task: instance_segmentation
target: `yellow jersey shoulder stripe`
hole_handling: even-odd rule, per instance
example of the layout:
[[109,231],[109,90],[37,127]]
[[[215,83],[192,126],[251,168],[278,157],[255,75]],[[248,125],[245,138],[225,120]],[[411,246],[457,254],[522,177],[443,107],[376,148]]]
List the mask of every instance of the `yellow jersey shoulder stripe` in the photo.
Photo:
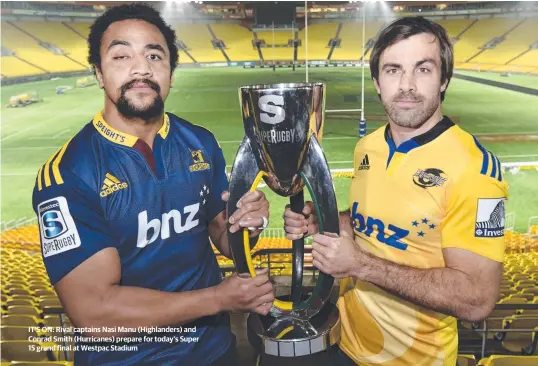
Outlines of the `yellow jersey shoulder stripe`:
[[488,176],[488,175],[492,178],[496,179],[500,182],[502,182],[502,177],[501,164],[499,159],[495,155],[484,148],[479,142],[477,138],[473,136],[474,141],[476,145],[480,151],[482,155],[482,164],[480,174]]
[[[47,187],[51,186],[53,182],[52,179],[53,177],[57,185],[63,184],[64,182],[60,172],[59,165],[68,146],[72,139],[70,139],[57,151],[49,158],[43,166],[39,169],[37,179],[38,190],[41,191],[43,188],[43,182],[46,188]],[[50,175],[52,170],[52,176]]]

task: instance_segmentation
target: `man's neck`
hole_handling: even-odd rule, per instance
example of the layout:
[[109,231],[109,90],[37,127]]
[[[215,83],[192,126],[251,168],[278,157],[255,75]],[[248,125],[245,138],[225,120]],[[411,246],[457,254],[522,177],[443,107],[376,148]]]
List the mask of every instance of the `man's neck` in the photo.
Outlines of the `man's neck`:
[[162,114],[149,121],[137,118],[133,119],[128,119],[119,113],[114,105],[111,106],[107,105],[103,112],[103,118],[110,126],[122,132],[124,132],[137,137],[147,143],[150,148],[152,148],[154,140],[159,130],[162,126],[164,116]]
[[402,143],[412,138],[420,135],[428,131],[441,121],[443,117],[440,106],[433,115],[421,126],[417,128],[413,128],[403,127],[396,125],[389,117],[389,123],[391,135],[394,142],[397,147]]

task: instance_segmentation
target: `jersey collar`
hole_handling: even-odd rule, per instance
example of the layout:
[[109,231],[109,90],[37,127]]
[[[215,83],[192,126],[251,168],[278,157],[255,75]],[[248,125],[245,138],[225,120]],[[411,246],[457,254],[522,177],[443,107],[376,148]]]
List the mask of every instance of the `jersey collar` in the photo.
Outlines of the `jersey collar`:
[[[138,137],[119,131],[110,126],[104,119],[103,115],[101,110],[93,119],[93,124],[95,128],[102,136],[108,140],[121,145],[132,147],[134,146],[138,139]],[[164,115],[164,120],[162,125],[158,132],[158,134],[165,140],[170,130],[170,122],[169,117],[166,112]]]
[[454,125],[454,124],[448,117],[444,116],[442,120],[429,130],[422,134],[414,137],[402,143],[396,148],[395,144],[392,138],[390,130],[390,125],[387,123],[384,134],[385,139],[391,149],[397,152],[406,153],[417,147],[421,146],[428,143],[432,141],[439,136],[444,132]]

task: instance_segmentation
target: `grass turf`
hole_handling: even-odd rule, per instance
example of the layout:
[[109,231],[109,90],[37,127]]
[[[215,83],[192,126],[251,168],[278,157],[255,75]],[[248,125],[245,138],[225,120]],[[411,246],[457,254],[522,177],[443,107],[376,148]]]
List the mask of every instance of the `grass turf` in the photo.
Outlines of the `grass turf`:
[[497,72],[491,72],[485,71],[481,72],[470,70],[457,70],[456,73],[475,77],[490,80],[531,88],[538,89],[538,75],[522,74],[512,74],[509,76],[501,76],[501,73]]
[[[74,86],[76,78],[70,78],[2,87],[1,101],[4,106],[11,95],[36,90],[45,101],[24,108],[10,109],[2,107],[1,163],[2,169],[2,221],[34,216],[31,206],[31,194],[38,168],[61,146],[86,123],[90,121],[103,104],[103,93],[95,86],[83,89],[74,89],[63,95],[55,95],[55,86],[66,85]],[[166,103],[166,110],[210,129],[221,143],[227,163],[231,165],[243,133],[237,90],[238,86],[261,83],[294,82],[306,81],[304,69],[297,70],[281,69],[274,72],[269,69],[213,68],[209,69],[178,69],[175,75],[174,87]],[[537,98],[511,91],[486,86],[462,80],[452,79],[443,107],[444,114],[458,118],[462,127],[472,133],[538,133],[538,127],[535,117],[538,113]],[[309,81],[327,83],[327,109],[360,109],[360,68],[310,69]],[[348,168],[352,166],[352,153],[357,140],[357,120],[327,114],[323,145],[331,168]],[[524,231],[529,215],[538,214],[536,198],[531,192],[538,182],[538,175],[527,172],[516,175],[505,174],[511,186],[511,199],[507,210],[517,212],[516,229]],[[503,161],[538,161],[538,143],[525,143],[496,142],[483,144]],[[384,111],[367,71],[365,89],[365,109],[367,117],[383,115]],[[340,207],[346,208],[349,179],[342,178],[335,181]],[[274,196],[271,227],[281,227],[281,208],[279,198]],[[369,121],[368,132],[382,125],[382,121]]]

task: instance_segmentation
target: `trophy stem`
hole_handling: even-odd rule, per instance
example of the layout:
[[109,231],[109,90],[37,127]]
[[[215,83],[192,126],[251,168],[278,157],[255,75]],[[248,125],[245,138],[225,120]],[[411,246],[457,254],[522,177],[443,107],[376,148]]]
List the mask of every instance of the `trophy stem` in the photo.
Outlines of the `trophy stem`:
[[[294,304],[298,304],[301,300],[303,279],[304,253],[304,237],[293,241],[292,257],[293,259],[292,272],[291,295],[290,299]],[[290,197],[290,204],[292,212],[302,214],[304,206],[304,191],[302,190],[295,195]]]

